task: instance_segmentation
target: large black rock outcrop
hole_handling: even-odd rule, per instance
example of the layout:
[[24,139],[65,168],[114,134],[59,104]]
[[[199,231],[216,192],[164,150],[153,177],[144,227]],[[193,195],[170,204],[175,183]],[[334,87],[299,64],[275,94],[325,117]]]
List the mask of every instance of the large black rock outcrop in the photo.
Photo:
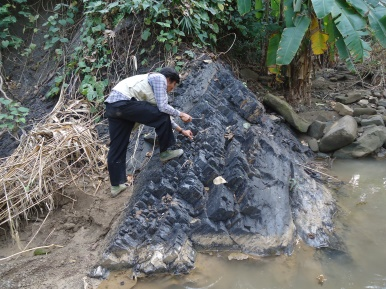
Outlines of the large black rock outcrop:
[[[147,164],[138,174],[135,181],[134,193],[123,215],[121,223],[112,238],[99,265],[105,268],[134,267],[135,271],[147,274],[160,272],[184,273],[193,268],[197,250],[229,250],[264,256],[291,253],[298,237],[312,247],[330,247],[333,226],[332,218],[335,208],[330,192],[307,174],[302,166],[311,155],[310,151],[298,141],[286,125],[282,123],[273,123],[254,94],[232,75],[231,71],[220,63],[209,63],[197,61],[188,77],[179,86],[174,93],[173,105],[197,118],[184,127],[191,129],[195,135],[193,142],[178,135],[178,142],[185,152],[181,158],[161,164],[157,151]],[[136,144],[135,167],[147,161],[145,154],[152,149],[140,137]],[[227,182],[216,186],[212,181],[221,175]],[[133,152],[133,143],[129,155]]]

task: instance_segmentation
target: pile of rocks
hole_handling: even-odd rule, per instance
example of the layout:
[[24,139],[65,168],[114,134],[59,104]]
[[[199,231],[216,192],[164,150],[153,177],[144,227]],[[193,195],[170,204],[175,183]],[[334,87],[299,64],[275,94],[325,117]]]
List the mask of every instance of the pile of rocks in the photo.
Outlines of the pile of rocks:
[[338,158],[358,158],[378,153],[377,157],[384,157],[385,153],[381,148],[386,148],[386,129],[385,125],[386,119],[386,102],[385,95],[378,92],[373,92],[366,90],[356,90],[343,94],[339,94],[335,96],[335,100],[332,104],[333,109],[342,117],[334,122],[324,122],[316,120],[312,122],[307,132],[308,135],[312,137],[309,141],[310,148],[315,152],[329,153]]
[[333,110],[336,112],[337,118],[329,119],[321,118],[317,118],[311,122],[304,119],[293,110],[292,107],[279,97],[269,94],[264,97],[264,104],[272,109],[282,116],[290,125],[298,131],[309,136],[306,139],[311,150],[316,153],[330,155],[336,158],[357,158],[372,155],[379,157],[386,157],[386,129],[385,125],[386,119],[386,93],[375,92],[368,90],[354,90],[344,94],[338,93],[332,96],[334,100],[331,104]]

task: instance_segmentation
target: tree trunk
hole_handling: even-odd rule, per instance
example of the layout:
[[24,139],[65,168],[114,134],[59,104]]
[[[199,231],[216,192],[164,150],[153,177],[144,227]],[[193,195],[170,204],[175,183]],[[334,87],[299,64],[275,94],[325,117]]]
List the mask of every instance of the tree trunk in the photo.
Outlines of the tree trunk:
[[311,48],[306,44],[305,46],[295,57],[291,63],[288,67],[287,74],[287,78],[289,89],[289,93],[286,97],[287,101],[292,104],[310,104],[311,96],[311,83],[312,63]]

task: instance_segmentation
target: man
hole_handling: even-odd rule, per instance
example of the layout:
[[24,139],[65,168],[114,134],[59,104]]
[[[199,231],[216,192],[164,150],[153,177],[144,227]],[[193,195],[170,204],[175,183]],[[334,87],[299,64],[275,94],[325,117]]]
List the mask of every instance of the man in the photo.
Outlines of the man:
[[131,132],[135,124],[138,123],[154,127],[158,138],[160,150],[160,159],[164,162],[182,155],[183,149],[172,150],[168,150],[175,142],[173,128],[186,137],[193,140],[193,133],[189,130],[184,130],[173,121],[171,120],[171,116],[176,117],[180,117],[183,122],[190,122],[193,118],[188,114],[177,110],[168,104],[168,93],[171,92],[180,81],[179,75],[173,68],[165,67],[158,73],[153,73],[138,75],[124,79],[117,84],[105,101],[106,109],[105,114],[108,118],[110,141],[110,147],[108,155],[108,168],[111,186],[111,193],[112,197],[116,196],[126,188],[126,153],[129,142]]

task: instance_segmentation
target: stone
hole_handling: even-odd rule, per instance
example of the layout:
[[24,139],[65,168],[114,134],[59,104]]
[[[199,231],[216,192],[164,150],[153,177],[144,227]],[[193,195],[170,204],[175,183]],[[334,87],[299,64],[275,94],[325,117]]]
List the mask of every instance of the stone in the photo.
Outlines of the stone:
[[379,126],[385,126],[385,124],[382,116],[380,115],[376,115],[374,116],[366,119],[362,119],[361,124],[362,126],[366,126],[374,124],[374,125]]
[[347,80],[347,75],[345,74],[336,74],[336,77],[338,81],[342,81]]
[[326,123],[321,121],[316,120],[312,122],[308,129],[307,134],[312,137],[316,139],[320,139],[324,134],[324,130],[326,127]]
[[245,80],[257,80],[259,78],[259,74],[252,70],[248,68],[244,68],[239,71],[240,73],[241,78]]
[[319,146],[317,140],[315,138],[311,138],[308,140],[308,144],[310,148],[313,152],[318,152],[319,150]]
[[372,108],[354,108],[353,111],[353,116],[370,115],[375,115],[377,113],[376,109]]
[[370,96],[368,100],[369,102],[369,103],[373,104],[377,104],[378,102],[378,98],[373,96]]
[[378,149],[383,146],[386,140],[386,127],[382,126],[376,126],[365,130],[362,136],[357,139],[356,141],[349,145],[334,152],[333,156],[337,158],[358,158],[366,156],[374,152]]
[[217,221],[224,221],[230,218],[234,215],[234,203],[235,201],[233,197],[233,193],[229,190],[227,188],[224,184],[219,185],[214,185],[209,191],[207,206],[207,213],[210,220]]
[[332,98],[336,101],[334,102],[345,103],[346,99],[346,95],[345,94],[337,93],[331,93],[330,96]]
[[354,90],[349,92],[346,95],[347,99],[346,100],[348,104],[356,102],[371,94],[368,91],[364,90]]
[[195,174],[191,173],[186,176],[186,178],[184,178],[180,184],[179,188],[179,193],[182,198],[186,201],[191,204],[196,204],[204,195],[204,186],[199,180]]
[[384,107],[386,107],[386,100],[384,99],[382,99],[378,101],[378,105]]
[[334,108],[334,110],[338,112],[339,115],[343,116],[348,115],[352,116],[353,114],[353,109],[346,105],[339,102],[336,102],[333,108]]
[[362,99],[368,94],[367,91],[359,90],[349,91],[346,95],[340,95],[335,98],[335,101],[340,102],[344,104],[349,104],[357,102]]
[[276,123],[280,123],[282,121],[280,117],[276,116],[277,115],[270,114],[268,117],[274,122]]
[[280,98],[269,93],[268,93],[264,96],[263,103],[275,111],[282,116],[283,116],[286,121],[294,128],[300,132],[305,133],[306,133],[310,124],[309,122],[299,116],[287,102],[281,99]]
[[249,256],[245,254],[241,253],[237,253],[233,252],[228,255],[228,260],[236,260],[238,261],[245,260],[249,259]]
[[379,91],[373,90],[372,93],[373,96],[379,99],[382,97],[382,93]]
[[386,110],[386,108],[383,106],[377,106],[376,108],[378,113],[379,113],[383,114]]
[[326,133],[320,141],[319,146],[319,150],[322,152],[330,152],[346,146],[354,141],[357,135],[357,123],[353,117],[349,116],[345,116],[334,123],[331,127]]
[[358,101],[358,105],[359,105],[364,108],[365,108],[369,105],[369,101],[366,99],[362,99]]

